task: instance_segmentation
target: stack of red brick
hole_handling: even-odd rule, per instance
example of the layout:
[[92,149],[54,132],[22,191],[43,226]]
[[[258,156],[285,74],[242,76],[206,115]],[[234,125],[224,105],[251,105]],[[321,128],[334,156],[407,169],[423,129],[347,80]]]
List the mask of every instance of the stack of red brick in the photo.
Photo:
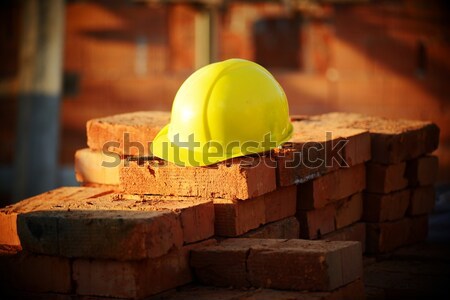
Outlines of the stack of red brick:
[[[48,298],[54,293],[72,299],[69,295],[109,297],[131,299],[146,297],[191,282],[192,276],[189,264],[190,249],[214,243],[214,208],[211,200],[155,197],[144,201],[125,198],[118,194],[115,185],[118,166],[109,168],[101,166],[112,155],[120,161],[132,153],[106,153],[102,156],[101,152],[87,149],[77,153],[77,168],[84,170],[91,168],[92,172],[83,174],[97,178],[103,175],[104,182],[98,182],[100,187],[65,187],[36,196],[0,210],[0,245],[4,245],[0,261],[2,269],[1,283],[12,289],[17,297]],[[130,140],[144,136],[152,138],[159,129],[148,124],[162,124],[168,120],[167,113],[152,112],[148,113],[136,113],[110,118],[112,123],[88,122],[88,144],[94,147],[103,141],[120,142],[124,132],[130,133]]]
[[[275,161],[270,156],[237,158],[205,168],[182,168],[149,156],[148,146],[160,128],[168,122],[169,114],[157,112],[140,112],[93,120],[87,123],[88,148],[76,152],[76,177],[86,187],[72,188],[61,188],[23,201],[0,211],[1,249],[0,263],[3,270],[0,283],[16,297],[72,299],[89,296],[125,299],[141,299],[192,282],[194,273],[200,282],[217,286],[262,287],[254,296],[284,299],[308,296],[343,299],[351,295],[363,296],[361,245],[356,242],[307,242],[299,240],[299,225],[296,219],[296,184],[277,188]],[[222,240],[228,237],[252,237],[253,239],[226,240],[217,245],[214,235]],[[190,297],[208,297],[209,290],[205,291]],[[269,288],[293,290],[291,292],[278,292]],[[279,238],[270,241],[256,238]],[[348,260],[356,258],[356,262],[349,264]],[[279,269],[267,266],[269,262]]]
[[[6,270],[0,277],[0,282],[20,296],[66,299],[82,299],[86,296],[140,299],[187,284],[194,280],[216,288],[187,288],[180,292],[163,295],[168,299],[209,299],[225,292],[223,299],[249,298],[262,299],[302,299],[306,297],[328,299],[364,298],[361,249],[365,247],[366,227],[361,218],[367,219],[370,214],[382,215],[384,207],[374,208],[371,174],[365,174],[383,157],[402,151],[409,153],[400,160],[408,160],[409,185],[412,198],[408,198],[407,211],[410,216],[425,214],[430,210],[429,198],[425,198],[432,180],[427,176],[433,157],[411,160],[437,148],[438,129],[432,124],[421,122],[388,121],[402,127],[401,132],[389,134],[384,146],[373,126],[376,122],[356,122],[357,116],[337,114],[294,119],[294,137],[284,146],[262,156],[239,157],[204,168],[180,167],[150,156],[149,145],[157,133],[169,120],[169,114],[161,112],[139,112],[92,120],[87,123],[88,148],[76,151],[76,177],[84,187],[58,189],[23,201],[0,211],[0,266]],[[368,248],[385,243],[386,236],[397,221],[378,219],[368,225]],[[419,229],[425,217],[404,218],[409,233]],[[423,147],[416,151],[413,146],[392,146],[392,141],[409,139]],[[246,291],[236,289],[231,292],[222,288],[230,286],[241,288],[256,287],[261,289]],[[388,226],[387,233],[379,230],[372,234],[373,228]],[[335,241],[307,241],[297,238],[326,239]],[[416,131],[403,129],[414,123]],[[363,193],[367,185],[370,192]]]
[[438,170],[438,158],[429,154],[437,149],[439,141],[439,128],[434,124],[430,122],[403,120],[394,120],[364,116],[355,114],[332,113],[324,115],[312,117],[312,121],[327,124],[336,128],[359,128],[370,131],[372,159],[366,165],[366,190],[364,197],[363,221],[367,222],[366,252],[370,254],[377,254],[391,251],[401,246],[421,241],[426,238],[428,230],[428,214],[432,211],[435,201],[434,185]]
[[[121,193],[124,197],[145,200],[150,195],[159,195],[170,198],[189,197],[210,199],[214,202],[215,220],[215,234],[219,237],[299,238],[299,226],[295,217],[296,209],[296,185],[292,184],[286,187],[277,187],[276,178],[276,167],[274,159],[268,156],[256,157],[240,157],[204,168],[180,167],[149,156],[149,144],[160,128],[168,122],[169,113],[139,112],[92,120],[87,123],[87,132],[89,149],[78,150],[76,154],[76,169],[77,179],[85,186],[98,186],[111,188]],[[99,167],[105,162],[117,162],[114,167]],[[115,141],[114,148],[105,146],[111,144]]]
[[377,254],[391,251],[401,246],[424,240],[427,235],[428,224],[427,217],[434,205],[434,183],[436,179],[438,164],[437,157],[428,154],[437,149],[439,141],[439,128],[431,122],[400,120],[395,120],[344,113],[331,113],[323,115],[308,117],[304,116],[294,117],[295,134],[290,143],[277,152],[279,156],[278,177],[280,186],[298,183],[297,216],[301,226],[300,237],[308,239],[349,240],[360,241],[368,254]]
[[365,225],[360,222],[363,211],[363,191],[366,186],[365,163],[371,159],[370,142],[370,135],[367,130],[354,128],[338,128],[320,120],[313,120],[308,117],[293,117],[294,135],[290,142],[276,151],[278,163],[278,180],[280,186],[296,183],[298,188],[297,199],[297,217],[300,223],[300,237],[307,239],[348,240],[360,241],[364,249],[365,243]]
[[0,282],[7,288],[13,288],[16,298],[28,297],[32,299],[47,299],[58,294],[59,299],[71,299],[70,295],[98,296],[131,299],[138,299],[192,282],[192,276],[189,264],[189,253],[192,249],[216,243],[214,239],[210,239],[214,233],[214,209],[211,201],[186,199],[170,201],[158,198],[150,202],[122,199],[110,189],[93,188],[65,187],[36,196],[0,211],[0,221],[3,225],[0,243],[4,245],[0,260],[2,271]]

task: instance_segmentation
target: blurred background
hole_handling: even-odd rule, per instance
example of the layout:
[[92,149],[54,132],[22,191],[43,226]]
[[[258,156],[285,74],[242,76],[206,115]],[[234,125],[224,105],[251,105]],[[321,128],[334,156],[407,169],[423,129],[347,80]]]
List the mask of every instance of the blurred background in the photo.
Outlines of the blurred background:
[[[89,119],[114,114],[142,110],[170,110],[173,98],[179,86],[194,70],[208,63],[234,57],[252,60],[269,69],[284,88],[288,97],[291,114],[316,114],[334,111],[354,112],[388,117],[428,120],[436,122],[441,127],[441,141],[437,154],[440,159],[440,183],[450,182],[450,5],[448,1],[426,0],[321,0],[241,1],[233,0],[90,0],[79,1],[47,0],[24,0],[20,1],[2,1],[0,5],[0,205],[62,185],[76,184],[73,173],[74,151],[86,147],[85,123]],[[38,186],[27,190],[28,185]]]

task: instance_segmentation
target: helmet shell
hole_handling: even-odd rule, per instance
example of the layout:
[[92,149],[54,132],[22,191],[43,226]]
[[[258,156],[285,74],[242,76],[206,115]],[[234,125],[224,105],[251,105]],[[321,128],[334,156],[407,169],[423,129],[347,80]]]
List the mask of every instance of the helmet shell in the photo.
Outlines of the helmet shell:
[[263,152],[276,147],[291,137],[292,133],[287,100],[283,89],[271,74],[261,66],[253,62],[241,59],[231,59],[208,65],[196,71],[182,84],[175,97],[173,104],[170,124],[163,128],[152,143],[152,151],[154,155],[180,165],[187,166],[202,166],[215,163],[234,157]]

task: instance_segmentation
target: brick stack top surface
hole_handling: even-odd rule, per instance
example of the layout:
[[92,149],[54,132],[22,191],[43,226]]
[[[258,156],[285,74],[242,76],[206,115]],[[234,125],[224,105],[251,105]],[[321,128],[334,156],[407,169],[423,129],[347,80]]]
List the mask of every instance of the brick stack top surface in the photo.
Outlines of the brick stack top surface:
[[388,164],[398,163],[407,160],[418,157],[424,154],[432,152],[438,148],[440,129],[435,123],[428,121],[383,118],[351,113],[341,113],[335,112],[311,117],[309,120],[318,122],[327,125],[331,128],[356,128],[368,130],[371,136],[371,143],[372,161],[377,163]]
[[125,133],[128,133],[128,142],[139,143],[144,146],[144,155],[149,155],[149,149],[148,145],[165,125],[169,123],[170,119],[170,113],[161,111],[141,111],[139,112],[127,113],[89,120],[86,125],[87,133],[87,143],[90,149],[95,150],[103,150],[104,145],[109,142],[117,142],[120,144],[112,150],[123,155],[135,155],[140,154],[137,147],[124,147]]

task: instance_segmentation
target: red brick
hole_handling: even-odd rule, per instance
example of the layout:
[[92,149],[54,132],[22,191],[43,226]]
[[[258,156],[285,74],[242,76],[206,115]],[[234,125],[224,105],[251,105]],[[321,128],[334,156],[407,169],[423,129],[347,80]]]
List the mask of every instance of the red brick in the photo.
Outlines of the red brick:
[[341,133],[342,129],[337,130],[333,128],[333,134],[337,134],[341,135],[343,139],[349,141],[344,148],[343,157],[345,161],[349,166],[353,166],[369,161],[371,158],[371,149],[370,132],[363,130],[347,129],[347,133]]
[[56,205],[60,205],[75,199],[85,199],[94,198],[100,195],[112,193],[112,189],[96,188],[65,187],[53,190],[19,202],[13,205],[0,209],[0,244],[13,245],[20,245],[20,241],[17,232],[17,223],[16,219],[18,214],[26,213],[37,210],[47,210],[52,208]]
[[272,239],[228,239],[217,246],[193,250],[191,257],[191,264],[199,280],[204,284],[220,286],[249,287],[247,286],[294,290],[315,290],[322,291],[333,290],[356,280],[362,276],[362,257],[359,242],[338,242]]
[[301,228],[300,236],[303,238],[312,239],[320,238],[321,236],[356,222],[361,219],[363,208],[362,210],[363,204],[362,193],[358,193],[353,195],[329,204],[323,208],[304,211],[299,209],[297,216],[300,222]]
[[374,193],[382,193],[386,194],[388,193],[406,188],[408,185],[408,181],[405,175],[406,163],[404,162],[396,164],[384,165],[370,162],[366,164],[367,180],[367,191]]
[[270,245],[278,243],[281,240],[273,239],[228,239],[216,246],[207,247],[193,250],[191,253],[191,258],[190,262],[196,276],[201,283],[208,285],[220,286],[227,287],[231,286],[236,287],[243,287],[251,285],[247,278],[247,258],[251,247],[257,245]]
[[296,239],[300,237],[300,228],[299,223],[296,217],[290,217],[282,220],[276,221],[262,226],[256,229],[250,231],[239,237],[246,238],[272,239]]
[[0,277],[0,286],[3,286],[2,295],[6,290],[10,289],[40,293],[70,293],[72,288],[71,275],[71,267],[69,259],[33,254],[32,253],[10,249],[3,251],[0,248],[0,268],[2,271]]
[[[309,153],[308,149],[320,149],[325,146],[320,143],[311,143],[304,146],[298,146],[299,150],[289,144],[284,144],[281,149],[277,151],[275,155],[277,163],[277,186],[288,186],[304,182],[318,177],[325,172],[321,170],[318,162],[317,165],[310,165],[306,166],[303,157],[303,153]],[[310,154],[310,157],[314,156],[325,157],[320,151],[309,150],[315,154]]]
[[395,220],[400,219],[405,216],[406,211],[410,205],[410,201],[411,193],[409,189],[404,190],[387,194],[378,194],[366,193],[364,199],[364,209],[363,220],[369,222],[378,222],[391,221]]
[[[111,153],[107,153],[100,151],[94,151],[86,148],[76,151],[75,156],[75,172],[76,180],[81,183],[90,183],[108,185],[117,186],[120,184],[119,169],[124,166],[124,161],[119,154]],[[104,163],[116,163],[116,166],[103,166]]]
[[410,186],[422,186],[431,185],[436,182],[439,166],[438,156],[427,155],[429,156],[420,157],[420,158],[408,161],[406,169],[406,175],[409,181]]
[[383,253],[392,251],[399,247],[407,244],[410,234],[410,222],[408,218],[404,218],[399,220],[391,222],[373,223],[366,223],[366,252],[372,254]]
[[278,185],[285,186],[300,183],[310,180],[330,171],[335,170],[340,166],[346,165],[353,166],[364,162],[370,159],[370,137],[367,131],[356,129],[334,128],[317,121],[313,122],[307,119],[303,119],[300,121],[293,121],[294,133],[292,138],[280,149],[275,149],[275,155],[277,159]]
[[[209,238],[214,234],[214,208],[212,200],[189,197],[142,196],[137,199],[129,199],[124,195],[108,194],[100,195],[96,197],[86,198],[82,196],[69,199],[58,197],[51,198],[52,202],[42,210],[19,215],[18,220],[19,235],[24,249],[39,253],[59,255],[71,257],[90,257],[116,259],[140,259],[148,257],[157,257],[166,253],[173,247],[179,247],[183,244],[191,243]],[[83,191],[84,187],[77,190]]]
[[363,197],[362,193],[358,193],[351,196],[346,199],[341,200],[331,205],[335,205],[336,209],[335,222],[336,229],[339,229],[354,223],[360,220],[362,216],[363,210]]
[[176,210],[181,210],[180,215],[181,224],[183,231],[183,237],[184,243],[191,243],[203,240],[212,237],[214,234],[214,206],[212,200],[202,205],[193,205],[187,209],[173,208]]
[[421,216],[417,216],[409,218],[410,226],[410,233],[408,239],[408,244],[419,243],[417,242],[422,242],[427,239],[429,226],[428,223],[428,215],[423,215]]
[[323,235],[332,232],[336,229],[335,223],[336,207],[331,204],[322,208],[304,211],[305,210],[298,211],[297,215],[300,225],[300,237],[307,239],[315,239],[319,238]]
[[263,196],[260,196],[255,198],[247,200],[238,200],[214,199],[215,219],[215,234],[221,236],[226,236],[230,237],[237,236],[258,227],[262,224],[265,224],[265,206]]
[[141,162],[131,161],[128,167],[122,168],[120,172],[121,186],[125,193],[136,194],[152,194],[165,195],[196,196],[233,199],[246,199],[259,196],[272,191],[276,189],[275,169],[267,156],[259,158],[237,158],[228,160],[217,164],[213,166],[203,167],[180,167],[173,164],[154,160]]
[[183,235],[180,221],[176,214],[169,211],[110,211],[106,210],[76,211],[42,211],[19,215],[18,220],[18,230],[23,248],[32,252],[69,257],[99,258],[128,260],[133,259],[140,259],[148,257],[158,257],[166,253],[173,247],[179,248],[183,243]]
[[[170,112],[149,111],[145,112],[143,111],[123,114],[105,117],[88,121],[86,125],[87,133],[87,143],[90,149],[94,150],[107,150],[126,155],[150,155],[149,146],[157,134],[165,125],[169,123],[170,116]],[[108,147],[104,149],[105,144],[112,142],[116,144],[114,147]],[[137,147],[130,147],[137,143],[143,148],[141,153]],[[125,143],[125,134],[128,134],[129,148]]]
[[423,187],[419,187],[411,189],[411,193],[410,204],[407,211],[408,215],[412,215],[413,216],[417,215],[428,214],[432,212],[434,208],[436,199],[434,186],[425,186]]
[[[86,202],[104,196],[112,194],[114,192],[110,189],[96,188],[74,187],[61,187],[35,196],[21,201],[13,205],[8,206],[0,210],[4,214],[15,213],[19,214],[41,210],[57,209],[67,205],[75,203],[79,205],[87,205]],[[81,202],[80,199],[86,200]]]
[[295,239],[267,247],[256,246],[251,248],[247,261],[248,274],[251,285],[257,287],[272,288],[290,290],[309,290],[324,291],[333,290],[362,277],[362,259],[361,248],[358,242],[342,242],[308,241]]
[[20,245],[20,241],[17,232],[16,222],[17,218],[17,213],[11,212],[13,213],[9,213],[4,210],[0,210],[0,244],[12,245],[16,245],[18,246]]
[[76,285],[76,293],[79,295],[88,295],[123,298],[141,298],[150,296],[188,283],[192,281],[192,275],[189,266],[189,253],[193,249],[214,244],[213,240],[207,241],[187,246],[180,249],[173,249],[168,253],[163,256],[156,258],[151,258],[138,261],[93,260],[78,259],[73,262],[73,278]]
[[296,186],[284,187],[258,197],[245,200],[214,199],[215,219],[215,233],[220,236],[234,237],[240,235],[258,227],[263,224],[279,220],[290,216],[294,216],[296,211]]
[[276,221],[287,217],[294,216],[296,212],[297,192],[297,186],[293,185],[288,187],[279,188],[275,191],[271,193],[264,195],[265,211],[265,223]]
[[366,186],[365,167],[363,163],[349,168],[343,168],[302,184],[298,185],[298,192],[297,209],[311,209],[324,207],[327,204],[337,200],[342,199],[363,190]]
[[[113,196],[114,200],[119,199],[122,204],[132,206],[139,210],[154,210],[159,211],[170,210],[179,216],[183,233],[183,239],[185,244],[196,242],[210,238],[214,235],[215,214],[213,200],[191,197],[186,197],[147,195],[143,195],[136,197],[136,195],[129,195],[117,194]],[[98,201],[111,201],[110,197],[106,196]]]
[[[121,194],[111,194],[96,198],[93,202],[97,209],[153,211],[171,211],[179,217],[183,231],[183,239],[185,244],[204,240],[214,235],[214,222],[215,216],[213,199],[200,198],[194,197],[169,196],[153,195],[130,195],[119,193]],[[81,206],[78,202],[72,205],[67,208],[82,208],[88,210],[90,205]]]
[[399,163],[406,160],[418,157],[424,154],[429,153],[437,149],[439,142],[439,129],[436,124],[431,122],[397,119],[396,120],[378,117],[374,117],[348,113],[331,113],[313,117],[310,119],[326,122],[335,127],[354,128],[364,129],[369,131],[371,135],[371,149],[372,161],[377,163],[390,164]]
[[362,252],[365,252],[366,238],[366,224],[359,222],[354,224],[340,229],[322,236],[322,240],[337,241],[359,241],[361,244]]

